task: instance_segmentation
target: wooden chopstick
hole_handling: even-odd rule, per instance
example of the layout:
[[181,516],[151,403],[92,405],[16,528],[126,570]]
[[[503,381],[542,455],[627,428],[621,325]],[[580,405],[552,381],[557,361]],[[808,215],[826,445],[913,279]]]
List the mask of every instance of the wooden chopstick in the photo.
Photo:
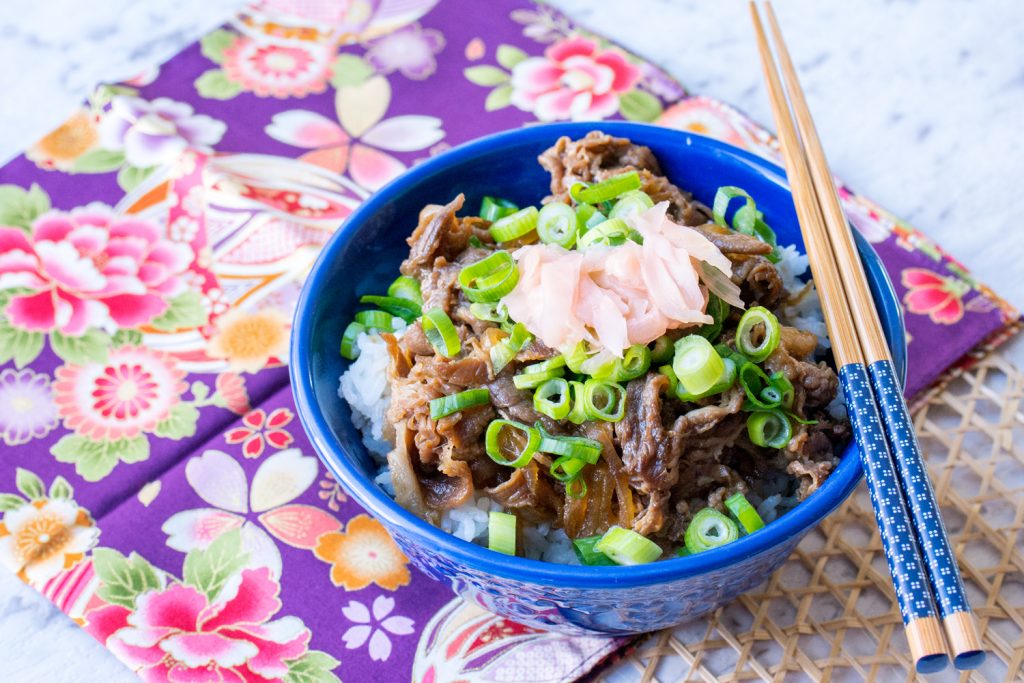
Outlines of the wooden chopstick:
[[863,352],[817,198],[806,157],[801,145],[756,5],[751,0],[750,9],[781,147],[807,252],[847,401],[847,405],[888,563],[899,603],[915,668],[923,674],[946,668],[948,658],[928,580],[915,539],[909,514],[898,484],[898,477],[865,365]]
[[957,669],[976,669],[984,661],[984,653],[959,571],[905,402],[900,391],[890,354],[848,223],[845,217],[821,143],[795,69],[770,2],[766,2],[766,11],[790,101],[809,164],[816,195],[865,356],[899,475],[905,500],[909,507],[931,585]]

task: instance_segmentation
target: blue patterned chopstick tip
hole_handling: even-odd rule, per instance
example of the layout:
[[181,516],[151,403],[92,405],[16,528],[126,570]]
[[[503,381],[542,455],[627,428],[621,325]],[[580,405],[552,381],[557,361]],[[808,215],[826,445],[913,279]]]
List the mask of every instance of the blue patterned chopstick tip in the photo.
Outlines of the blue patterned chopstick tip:
[[897,596],[902,617],[905,624],[915,619],[936,616],[935,607],[906,507],[901,492],[898,476],[889,449],[866,369],[861,363],[851,363],[842,367],[839,372],[856,441],[859,448],[871,499]]

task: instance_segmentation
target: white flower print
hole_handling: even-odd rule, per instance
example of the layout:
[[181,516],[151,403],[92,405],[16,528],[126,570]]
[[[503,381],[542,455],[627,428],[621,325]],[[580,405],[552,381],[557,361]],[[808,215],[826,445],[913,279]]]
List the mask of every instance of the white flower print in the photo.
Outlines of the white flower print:
[[403,616],[389,616],[395,605],[395,599],[381,595],[374,600],[372,606],[372,614],[365,604],[352,600],[342,611],[344,616],[355,624],[347,629],[342,637],[348,649],[358,649],[369,641],[368,652],[373,661],[386,661],[391,654],[392,644],[388,634],[395,635],[410,635],[414,629],[414,620]]

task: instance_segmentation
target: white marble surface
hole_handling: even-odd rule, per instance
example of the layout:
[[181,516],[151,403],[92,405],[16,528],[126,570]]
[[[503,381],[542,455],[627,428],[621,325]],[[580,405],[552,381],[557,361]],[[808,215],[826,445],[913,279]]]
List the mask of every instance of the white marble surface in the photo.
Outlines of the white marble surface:
[[[1024,240],[1019,227],[1019,184],[1024,177],[1024,4],[1017,0],[983,0],[969,4],[955,0],[862,0],[856,3],[780,0],[778,9],[835,172],[854,187],[937,238],[982,279],[1019,307],[1024,305]],[[95,82],[127,77],[169,56],[226,17],[239,0],[4,0],[0,31],[0,158],[9,158],[60,122]],[[553,0],[574,17],[665,66],[693,90],[730,101],[765,123],[770,117],[744,1],[636,0],[615,3],[586,0]],[[108,653],[42,598],[5,572],[0,572],[0,677],[12,683],[31,682],[131,681],[137,680]],[[1024,365],[1024,342],[1017,341],[1008,352]],[[621,670],[615,680],[633,678]]]

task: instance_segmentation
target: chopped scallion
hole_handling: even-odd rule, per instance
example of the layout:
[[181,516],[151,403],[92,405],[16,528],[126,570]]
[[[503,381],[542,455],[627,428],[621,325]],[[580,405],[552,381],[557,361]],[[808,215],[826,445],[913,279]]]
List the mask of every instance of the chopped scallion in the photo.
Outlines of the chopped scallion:
[[345,328],[340,345],[340,352],[343,357],[350,360],[355,360],[359,355],[359,349],[356,343],[358,336],[366,330],[365,326],[360,323],[353,321]]
[[423,302],[421,291],[421,286],[418,280],[408,276],[403,275],[395,279],[388,288],[387,292],[388,296],[409,300],[421,306]]
[[506,242],[520,238],[535,230],[537,226],[539,212],[535,206],[530,206],[500,218],[491,224],[489,229],[491,236],[498,242]]
[[600,535],[577,538],[573,540],[573,548],[581,564],[589,566],[615,566],[616,563],[611,560],[607,555],[596,550],[595,546],[601,539]]
[[588,419],[583,398],[584,394],[584,383],[570,380],[569,383],[572,408],[566,418],[571,422],[578,425],[583,423]]
[[518,282],[519,276],[518,268],[508,251],[497,251],[481,260],[465,267],[459,273],[458,280],[461,287],[470,301],[484,303],[497,301],[513,290]]
[[609,218],[621,218],[623,219],[640,214],[654,206],[654,202],[647,194],[640,190],[635,190],[626,193],[617,200],[609,214]]
[[499,219],[509,215],[518,210],[518,206],[508,200],[491,196],[485,196],[482,200],[479,215],[483,219],[493,223]]
[[489,353],[492,366],[495,375],[499,374],[515,357],[525,344],[531,340],[532,336],[523,323],[516,323],[511,326],[510,336],[492,346]]
[[786,414],[779,410],[769,410],[767,411],[757,411],[750,414],[747,420],[747,431],[751,442],[758,446],[779,449],[785,448],[792,437],[792,426]]
[[617,422],[623,418],[625,409],[625,390],[620,384],[613,382],[598,380],[591,378],[586,381],[583,386],[583,409],[587,419]]
[[737,492],[725,500],[724,504],[730,513],[744,530],[748,534],[752,533],[764,527],[764,523],[757,511],[750,503],[742,493]]
[[642,184],[639,174],[635,171],[629,171],[605,179],[595,184],[587,186],[582,183],[576,183],[570,189],[570,193],[573,199],[578,203],[596,204],[614,199],[630,191],[639,189]]
[[708,340],[696,334],[691,334],[677,341],[672,366],[680,385],[680,391],[694,395],[704,394],[720,381],[725,371],[725,363]]
[[760,362],[768,358],[779,344],[781,331],[779,322],[775,315],[762,306],[756,306],[747,310],[740,319],[736,332],[736,342],[737,350],[754,362]]
[[479,320],[498,323],[504,322],[508,320],[508,315],[506,307],[501,302],[490,302],[488,303],[472,303],[469,307],[470,313]]
[[624,220],[617,218],[611,218],[594,226],[578,238],[578,247],[583,248],[597,245],[614,246],[623,244],[631,235],[631,228]]
[[454,394],[433,399],[429,403],[430,417],[436,420],[466,409],[490,403],[490,394],[488,388],[479,388],[464,391]]
[[540,446],[541,435],[538,429],[518,422],[502,419],[492,420],[488,426],[485,436],[485,448],[489,457],[498,464],[515,468],[521,468],[528,464]]
[[488,535],[488,546],[491,550],[512,556],[516,555],[516,533],[517,519],[515,515],[492,510],[489,514]]
[[569,205],[559,202],[553,202],[543,207],[539,212],[536,227],[539,239],[544,243],[553,244],[569,249],[576,243],[578,224],[576,212]]
[[714,341],[720,334],[725,320],[728,316],[730,308],[729,304],[725,302],[715,295],[710,293],[705,312],[713,317],[713,322],[702,326],[696,330],[696,333],[710,341]]
[[604,554],[617,564],[622,565],[634,565],[650,563],[661,557],[662,551],[660,546],[636,532],[616,525],[611,527],[593,547],[596,551]]
[[652,363],[662,364],[671,361],[674,354],[674,345],[672,339],[665,334],[654,341],[654,347],[651,351],[651,359]]
[[713,508],[708,507],[701,510],[694,516],[685,532],[684,539],[685,547],[692,555],[727,544],[739,539],[739,529],[735,522],[725,515]]
[[392,314],[379,310],[368,310],[357,312],[354,317],[355,321],[363,325],[367,331],[393,332],[394,331]]
[[422,312],[420,304],[408,299],[391,296],[365,295],[360,298],[360,302],[375,305],[384,311],[400,318],[406,322],[410,323],[420,316]]
[[600,442],[584,437],[556,436],[546,433],[542,428],[538,426],[541,432],[542,440],[538,450],[545,453],[579,459],[588,464],[596,464],[600,458],[602,451],[602,446]]
[[421,325],[425,336],[437,353],[451,359],[461,351],[461,343],[457,331],[448,315],[441,308],[435,308],[424,312],[421,318]]
[[571,409],[571,401],[569,385],[566,379],[560,378],[552,378],[539,385],[535,391],[533,401],[535,410],[555,420],[565,419]]

